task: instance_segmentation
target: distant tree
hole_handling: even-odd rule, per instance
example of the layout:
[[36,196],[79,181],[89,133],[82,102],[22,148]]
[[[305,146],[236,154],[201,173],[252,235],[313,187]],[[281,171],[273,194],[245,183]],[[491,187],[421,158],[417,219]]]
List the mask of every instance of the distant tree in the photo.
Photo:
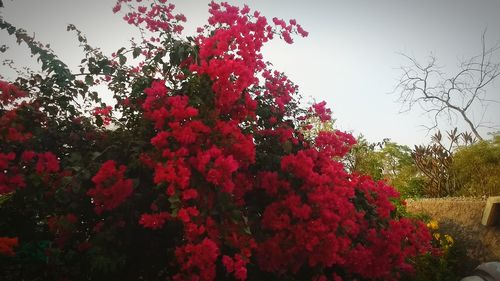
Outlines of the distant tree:
[[379,153],[383,160],[383,174],[385,179],[400,192],[403,197],[422,197],[424,188],[424,178],[420,173],[412,156],[412,150],[407,146],[398,144],[394,142],[386,142],[384,146]]
[[461,186],[460,194],[470,196],[496,196],[500,195],[500,134],[496,134],[492,140],[486,141],[481,141],[475,144],[457,149],[453,156],[452,170]]
[[470,145],[476,141],[470,133],[459,133],[456,128],[447,133],[448,141],[446,145],[440,130],[432,136],[432,142],[427,145],[423,145],[415,146],[412,156],[419,170],[425,179],[425,184],[424,195],[427,197],[440,197],[456,195],[460,188],[460,184],[457,180],[456,175],[452,169],[454,152],[457,148]]
[[379,156],[377,155],[376,148],[381,148],[384,142],[389,141],[386,139],[379,143],[369,143],[363,135],[359,135],[356,140],[357,142],[351,149],[349,153],[345,156],[344,160],[346,168],[349,172],[356,172],[362,174],[370,175],[374,180],[378,180],[382,179],[382,162]]
[[383,180],[397,189],[403,197],[420,197],[423,195],[424,183],[424,177],[420,173],[412,157],[412,151],[408,146],[402,145],[392,142],[388,139],[384,139],[380,142],[376,143],[369,143],[362,134],[357,138],[357,144],[353,146],[350,152],[345,158],[345,165],[349,171],[369,175],[375,180]]
[[401,66],[402,74],[394,91],[399,95],[398,101],[403,105],[402,111],[411,111],[416,104],[432,116],[434,120],[429,130],[437,128],[440,118],[444,116],[450,120],[463,120],[478,140],[484,139],[478,131],[479,127],[487,127],[485,122],[473,118],[473,108],[479,104],[485,113],[487,105],[500,102],[499,100],[488,98],[486,89],[500,74],[500,61],[495,61],[495,55],[500,47],[498,45],[488,48],[485,41],[485,32],[482,36],[482,49],[480,54],[459,62],[459,68],[456,74],[451,75],[442,72],[436,57],[431,55],[428,62],[424,65],[412,57],[403,54],[410,62],[410,66]]

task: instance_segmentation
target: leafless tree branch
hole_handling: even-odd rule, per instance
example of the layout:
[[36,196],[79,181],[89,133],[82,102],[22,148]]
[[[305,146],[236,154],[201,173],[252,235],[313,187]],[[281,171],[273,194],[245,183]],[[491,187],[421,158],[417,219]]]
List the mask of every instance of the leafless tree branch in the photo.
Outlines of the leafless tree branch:
[[428,128],[437,128],[440,118],[444,116],[451,121],[453,117],[461,119],[465,122],[477,139],[483,140],[477,128],[486,127],[482,121],[477,122],[472,117],[472,108],[474,104],[480,105],[484,112],[489,104],[500,102],[497,98],[492,99],[486,97],[486,89],[494,80],[500,76],[500,61],[494,61],[494,55],[500,48],[498,44],[492,47],[486,47],[485,31],[482,35],[482,49],[480,54],[460,62],[458,72],[454,75],[449,76],[442,72],[435,56],[430,56],[427,64],[420,63],[416,59],[405,54],[400,54],[409,61],[409,66],[401,66],[402,73],[395,88],[394,92],[398,94],[398,102],[402,103],[401,112],[406,112],[411,110],[417,105],[433,116],[433,125]]

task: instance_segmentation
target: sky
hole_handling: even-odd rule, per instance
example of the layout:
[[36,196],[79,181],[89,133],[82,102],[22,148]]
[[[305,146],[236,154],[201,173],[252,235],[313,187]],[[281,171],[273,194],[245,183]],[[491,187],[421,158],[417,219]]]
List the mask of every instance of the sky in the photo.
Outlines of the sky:
[[[400,53],[406,54],[425,64],[430,54],[437,58],[443,72],[453,74],[457,72],[457,65],[460,60],[479,54],[481,50],[481,34],[486,30],[486,40],[488,47],[500,43],[500,0],[422,0],[418,1],[402,0],[354,0],[350,1],[330,0],[295,1],[291,0],[248,0],[227,2],[240,6],[247,4],[251,9],[259,11],[268,18],[296,19],[310,34],[307,38],[295,38],[295,43],[291,45],[275,40],[263,49],[264,58],[273,63],[275,68],[286,73],[299,87],[304,103],[325,100],[331,109],[338,129],[350,132],[356,136],[362,133],[370,142],[378,142],[387,137],[398,143],[410,146],[429,143],[431,133],[422,125],[430,125],[432,120],[418,107],[409,112],[401,113],[401,104],[397,102],[397,94],[392,93],[402,73],[400,67],[409,63]],[[74,24],[86,34],[90,44],[99,47],[108,54],[128,44],[130,37],[137,36],[137,31],[111,12],[115,0],[3,0],[5,7],[0,10],[0,15],[6,20],[19,27],[23,27],[39,41],[49,43],[58,56],[71,67],[76,68],[82,56],[75,36],[65,31],[67,24]],[[208,0],[171,0],[177,7],[177,11],[186,15],[185,35],[192,35],[196,28],[205,24],[208,17]],[[5,44],[12,47],[5,53],[0,53],[0,60],[13,59],[19,65],[33,65],[35,60],[29,57],[28,49],[18,45],[4,32],[0,30],[0,45]],[[482,120],[500,128],[500,104],[491,103],[486,112],[481,108],[474,108],[474,117],[476,121]],[[500,101],[500,76],[495,83],[486,89],[489,98]],[[442,119],[440,129],[448,130],[457,125],[460,130],[467,130],[463,123],[450,123]],[[0,66],[0,74],[6,78],[12,78],[13,72]],[[479,130],[485,138],[494,129]],[[500,50],[494,59],[500,63]]]

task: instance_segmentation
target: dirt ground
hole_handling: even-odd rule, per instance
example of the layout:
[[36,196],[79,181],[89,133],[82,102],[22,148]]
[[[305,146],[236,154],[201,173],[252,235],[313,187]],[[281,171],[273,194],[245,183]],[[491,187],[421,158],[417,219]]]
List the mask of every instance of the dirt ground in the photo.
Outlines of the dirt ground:
[[448,233],[459,243],[465,247],[468,257],[478,263],[489,261],[500,261],[500,226],[488,227],[482,225],[481,221],[486,201],[485,199],[465,198],[441,198],[437,199],[429,199],[407,200],[407,210],[412,213],[424,213],[438,221],[442,233]]

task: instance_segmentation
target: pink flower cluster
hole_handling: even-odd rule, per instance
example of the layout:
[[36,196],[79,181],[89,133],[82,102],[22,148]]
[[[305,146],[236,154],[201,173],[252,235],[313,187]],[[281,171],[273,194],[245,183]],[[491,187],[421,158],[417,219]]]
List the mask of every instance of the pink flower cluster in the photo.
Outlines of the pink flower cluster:
[[[91,237],[105,235],[108,228],[115,230],[126,226],[123,217],[129,217],[148,232],[175,229],[179,233],[165,234],[171,248],[159,250],[172,253],[174,259],[164,266],[176,268],[168,278],[177,281],[213,281],[222,270],[231,278],[243,281],[253,274],[250,270],[276,277],[310,271],[312,280],[372,279],[396,281],[401,272],[412,271],[409,260],[430,250],[430,234],[421,222],[397,216],[394,203],[400,196],[392,187],[364,176],[348,173],[341,160],[355,143],[353,136],[339,131],[321,132],[312,140],[303,135],[311,115],[322,122],[331,120],[331,112],[324,102],[316,103],[307,111],[299,108],[296,86],[282,73],[272,70],[264,60],[261,51],[264,44],[276,36],[288,43],[293,43],[292,34],[308,35],[294,19],[288,22],[274,17],[271,24],[258,12],[251,12],[247,6],[240,8],[224,3],[210,2],[209,26],[202,29],[194,41],[186,43],[199,52],[172,66],[183,70],[166,74],[158,71],[135,84],[145,90],[122,100],[125,115],[131,113],[131,127],[123,127],[127,133],[138,133],[144,142],[123,153],[133,162],[121,166],[114,160],[105,160],[91,180],[63,169],[76,170],[64,146],[57,154],[37,147],[27,121],[22,118],[22,107],[0,111],[0,138],[4,151],[0,151],[0,194],[8,193],[27,186],[29,177],[40,177],[43,183],[58,188],[60,180],[80,181],[87,186],[83,201],[95,210],[85,218],[65,211],[60,215],[49,214],[47,224],[57,246],[62,248],[69,244],[78,227]],[[124,16],[128,22],[164,36],[177,43],[171,35],[180,33],[185,16],[173,14],[174,5],[158,0],[148,6],[141,6],[142,0],[119,0],[113,10],[117,12],[125,5],[133,10]],[[107,135],[116,133],[95,127],[87,132],[84,117],[76,117],[70,126],[86,128],[81,135],[74,134],[76,144],[91,139],[90,146],[108,142]],[[0,103],[9,104],[25,96],[13,86],[0,82]],[[11,255],[16,242],[0,237],[0,253]],[[99,107],[93,110],[107,125],[111,120],[111,107]],[[83,238],[75,249],[84,251],[93,245]],[[124,204],[135,208],[133,214],[126,213],[129,208],[118,208]],[[136,68],[133,78],[140,78],[141,68]],[[38,122],[37,129],[43,130],[45,122]],[[164,47],[151,44],[157,52]],[[150,41],[163,44],[157,37]],[[70,187],[58,191],[73,192]],[[134,193],[134,182],[139,190]]]
[[[146,96],[142,105],[144,115],[153,123],[156,130],[151,142],[156,151],[140,156],[154,171],[154,184],[166,186],[166,194],[175,202],[169,206],[156,206],[153,214],[143,214],[139,222],[146,228],[159,229],[171,218],[179,220],[184,226],[184,243],[176,248],[176,257],[181,269],[175,280],[214,280],[216,261],[221,260],[227,272],[239,280],[247,280],[247,263],[254,263],[262,270],[277,274],[296,273],[304,267],[324,269],[338,267],[347,268],[351,276],[374,277],[392,281],[400,271],[409,270],[408,258],[425,253],[429,248],[426,231],[419,229],[420,225],[410,220],[393,218],[394,206],[391,202],[399,197],[392,188],[364,177],[348,174],[338,159],[344,156],[355,142],[353,136],[339,131],[320,132],[314,141],[306,141],[290,120],[295,117],[289,108],[293,106],[297,87],[281,73],[269,70],[263,61],[260,51],[263,45],[278,32],[285,41],[290,42],[289,34],[296,31],[305,36],[306,32],[292,20],[288,26],[283,20],[273,19],[275,27],[270,26],[265,18],[256,12],[251,16],[248,7],[240,9],[226,3],[218,4],[211,2],[209,22],[214,29],[202,30],[196,40],[199,48],[199,61],[191,63],[190,70],[201,79],[208,77],[211,81],[213,96],[203,98],[211,107],[195,107],[190,96],[169,89],[163,80],[154,81],[144,92]],[[263,169],[257,166],[257,154],[261,144],[269,145],[270,140],[276,141],[279,164]],[[322,102],[313,105],[308,112],[323,121],[329,121],[331,112]],[[263,189],[267,197],[256,206],[246,198]],[[233,217],[223,213],[213,217],[210,211],[229,207],[237,216]],[[380,267],[360,268],[358,255],[367,264],[384,263]],[[268,116],[257,116],[258,109],[269,110]],[[251,212],[255,208],[262,211],[258,217]],[[251,229],[261,229],[257,239]],[[221,252],[229,245],[232,254]],[[167,208],[176,209],[170,215]],[[393,250],[384,252],[389,245]],[[336,274],[332,279],[340,280]],[[384,255],[383,261],[377,259]]]
[[327,121],[331,120],[331,110],[325,107],[326,106],[326,102],[324,101],[322,102],[313,104],[309,111],[314,111],[315,115],[317,115],[320,119],[322,121]]
[[158,229],[162,228],[166,221],[171,216],[166,212],[159,212],[161,213],[149,214],[142,214],[141,218],[139,222],[144,228],[157,229]]
[[[49,176],[54,174],[57,175],[60,170],[59,161],[55,155],[51,152],[36,153],[30,150],[26,150],[16,157],[16,154],[12,152],[7,153],[0,153],[0,195],[14,191],[26,187],[25,175],[34,164],[35,172],[41,177],[43,181],[47,183],[50,181]],[[37,159],[36,163],[33,162]]]
[[78,217],[74,214],[70,213],[62,216],[53,216],[49,218],[47,223],[49,230],[54,236],[54,241],[59,248],[63,248],[67,242],[72,236],[75,229],[75,226],[78,222]]
[[[201,75],[205,74],[209,76],[213,83],[212,88],[216,96],[215,101],[216,108],[223,114],[229,114],[241,120],[254,116],[253,112],[256,106],[255,101],[249,97],[245,89],[258,84],[257,74],[265,69],[266,65],[262,59],[261,49],[264,44],[271,39],[276,32],[281,32],[284,37],[289,38],[291,33],[301,26],[294,24],[287,25],[282,21],[274,27],[268,24],[267,20],[256,11],[251,17],[247,6],[242,9],[225,3],[218,4],[211,1],[209,11],[211,15],[208,21],[216,30],[207,30],[211,36],[198,35],[197,40],[199,47],[200,64],[192,64],[191,70]],[[308,35],[302,31],[303,36]]]
[[110,124],[112,120],[111,115],[112,108],[111,106],[107,106],[105,107],[95,107],[93,110],[93,114],[94,116],[98,116],[103,120],[103,124],[105,125],[109,125]]
[[[176,33],[181,33],[184,27],[178,23],[186,22],[186,17],[181,14],[174,14],[175,5],[171,4],[166,5],[166,0],[160,0],[159,3],[154,3],[150,5],[150,7],[143,6],[139,4],[143,0],[118,0],[113,9],[113,12],[116,13],[120,11],[123,5],[127,5],[131,7],[132,11],[125,14],[124,20],[133,25],[139,26],[145,24],[146,29],[152,32],[156,32],[159,31],[169,33],[171,32]],[[133,2],[136,2],[138,6],[134,10]]]
[[0,194],[10,193],[18,188],[24,188],[26,185],[24,178],[19,172],[19,168],[13,163],[16,157],[15,153],[11,152],[6,154],[4,153],[0,153]]
[[15,254],[14,248],[18,246],[19,242],[19,239],[16,237],[10,238],[12,237],[0,237],[0,255],[9,256],[14,256]]
[[10,83],[3,81],[0,80],[0,104],[1,106],[12,105],[17,100],[24,97],[27,97],[27,94],[19,89],[14,85]]
[[103,163],[97,174],[91,179],[95,186],[94,188],[88,190],[87,194],[92,198],[95,212],[100,215],[104,211],[109,211],[119,206],[126,198],[130,196],[133,190],[133,181],[124,177],[126,169],[126,166],[122,165],[117,169],[116,162],[112,160],[109,160]]
[[27,141],[32,138],[32,133],[27,131],[23,123],[20,119],[19,112],[18,108],[14,108],[5,112],[5,113],[0,116],[0,136],[5,142],[22,143]]

